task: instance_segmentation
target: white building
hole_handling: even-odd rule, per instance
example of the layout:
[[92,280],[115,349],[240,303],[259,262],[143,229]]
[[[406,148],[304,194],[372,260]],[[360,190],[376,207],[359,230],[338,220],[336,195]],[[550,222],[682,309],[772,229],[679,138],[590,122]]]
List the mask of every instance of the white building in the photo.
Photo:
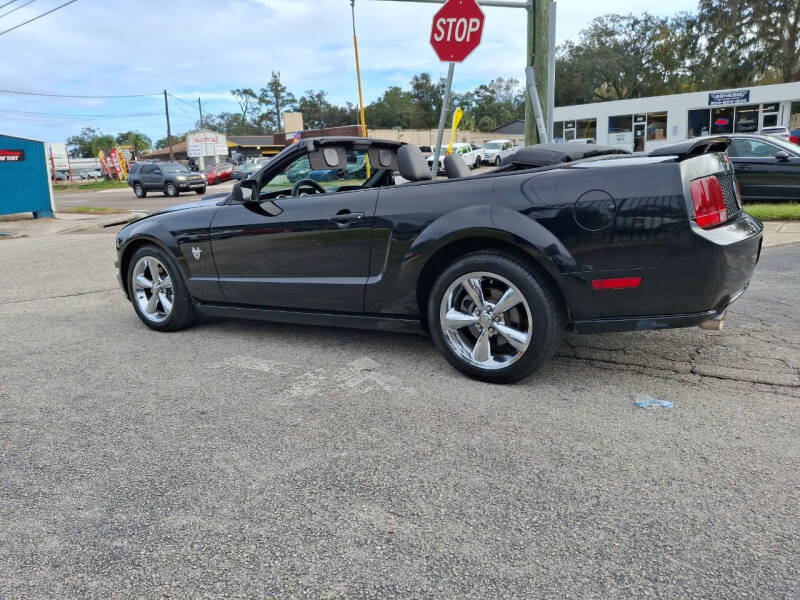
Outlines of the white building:
[[603,102],[554,108],[554,138],[563,138],[568,141],[578,138],[595,138],[597,143],[623,147],[631,151],[649,151],[659,146],[703,135],[731,133],[754,133],[764,127],[785,126],[791,129],[800,129],[800,82],[750,87],[731,90],[722,90]]

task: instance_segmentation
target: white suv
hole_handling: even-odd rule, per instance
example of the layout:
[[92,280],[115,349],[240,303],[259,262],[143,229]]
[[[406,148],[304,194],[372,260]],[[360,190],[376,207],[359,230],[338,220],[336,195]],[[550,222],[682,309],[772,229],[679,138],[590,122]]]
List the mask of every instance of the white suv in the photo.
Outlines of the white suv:
[[[481,162],[481,157],[480,150],[473,149],[472,145],[468,143],[454,143],[452,149],[452,153],[460,155],[466,164],[471,168],[476,168],[480,166]],[[446,151],[446,147],[443,147],[440,154],[438,172],[444,172],[444,160]],[[429,156],[427,160],[429,167],[433,165],[433,156]]]
[[492,164],[496,166],[500,166],[502,159],[517,151],[519,147],[514,147],[512,140],[502,140],[493,140],[486,143],[483,148],[484,153],[483,162],[487,164]]

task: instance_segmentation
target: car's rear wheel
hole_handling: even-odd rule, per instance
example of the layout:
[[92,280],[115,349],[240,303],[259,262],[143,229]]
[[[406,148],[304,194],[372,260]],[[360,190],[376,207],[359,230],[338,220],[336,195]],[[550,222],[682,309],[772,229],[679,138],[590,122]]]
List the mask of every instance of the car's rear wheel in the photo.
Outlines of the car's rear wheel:
[[199,188],[195,190],[195,193],[199,195],[202,195],[206,193],[206,187],[204,186],[201,188]]
[[550,284],[516,258],[499,252],[487,251],[468,255],[458,260],[442,273],[432,289],[428,309],[428,321],[434,342],[445,357],[456,369],[474,378],[494,383],[508,383],[525,378],[554,356],[561,342],[565,326],[562,308]]
[[196,321],[197,315],[191,298],[179,269],[172,258],[158,246],[146,245],[136,250],[129,263],[128,272],[128,287],[134,308],[140,319],[150,328],[161,331],[173,331],[187,327]]
[[481,165],[481,161],[480,157],[476,157],[475,160],[474,165],[473,165],[475,169],[479,168]]
[[165,195],[169,197],[175,197],[179,195],[179,191],[176,185],[171,182],[167,182],[165,186],[164,191]]
[[146,197],[147,192],[146,191],[140,183],[135,183],[133,187],[133,190],[135,194],[138,198],[142,198]]

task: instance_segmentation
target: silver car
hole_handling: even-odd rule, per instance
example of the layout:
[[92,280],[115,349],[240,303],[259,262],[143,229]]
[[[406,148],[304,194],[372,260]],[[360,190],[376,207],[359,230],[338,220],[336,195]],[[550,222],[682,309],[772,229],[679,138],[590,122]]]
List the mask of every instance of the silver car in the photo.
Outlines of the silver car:
[[760,130],[759,134],[765,136],[773,137],[789,142],[790,140],[790,133],[787,127],[765,127]]

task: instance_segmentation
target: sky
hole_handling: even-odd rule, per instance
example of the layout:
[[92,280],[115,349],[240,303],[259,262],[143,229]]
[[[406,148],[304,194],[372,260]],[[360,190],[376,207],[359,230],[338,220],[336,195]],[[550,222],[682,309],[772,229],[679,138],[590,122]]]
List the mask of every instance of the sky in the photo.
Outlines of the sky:
[[[273,71],[280,71],[282,82],[298,97],[310,89],[324,89],[333,103],[358,102],[349,0],[129,0],[120,3],[103,0],[79,0],[51,14],[0,36],[0,90],[88,96],[155,94],[168,89],[173,134],[191,130],[198,119],[197,98],[202,98],[204,113],[237,112],[228,90],[242,87],[263,88]],[[436,78],[446,76],[447,64],[439,62],[429,43],[432,18],[438,7],[432,4],[371,0],[356,0],[356,18],[365,104],[377,99],[389,85],[406,86],[413,75],[427,70]],[[59,98],[16,95],[0,92],[0,133],[61,142],[87,125],[111,134],[134,129],[147,134],[153,141],[166,135],[163,95],[128,98]],[[497,77],[524,79],[526,22],[524,10],[484,7],[485,25],[481,44],[455,71],[453,90],[463,92]],[[695,8],[698,0],[663,0],[654,3],[637,0],[557,0],[557,43],[576,38],[594,17],[610,13],[649,13],[666,16]],[[64,0],[14,0],[0,11],[0,32],[63,4]]]

